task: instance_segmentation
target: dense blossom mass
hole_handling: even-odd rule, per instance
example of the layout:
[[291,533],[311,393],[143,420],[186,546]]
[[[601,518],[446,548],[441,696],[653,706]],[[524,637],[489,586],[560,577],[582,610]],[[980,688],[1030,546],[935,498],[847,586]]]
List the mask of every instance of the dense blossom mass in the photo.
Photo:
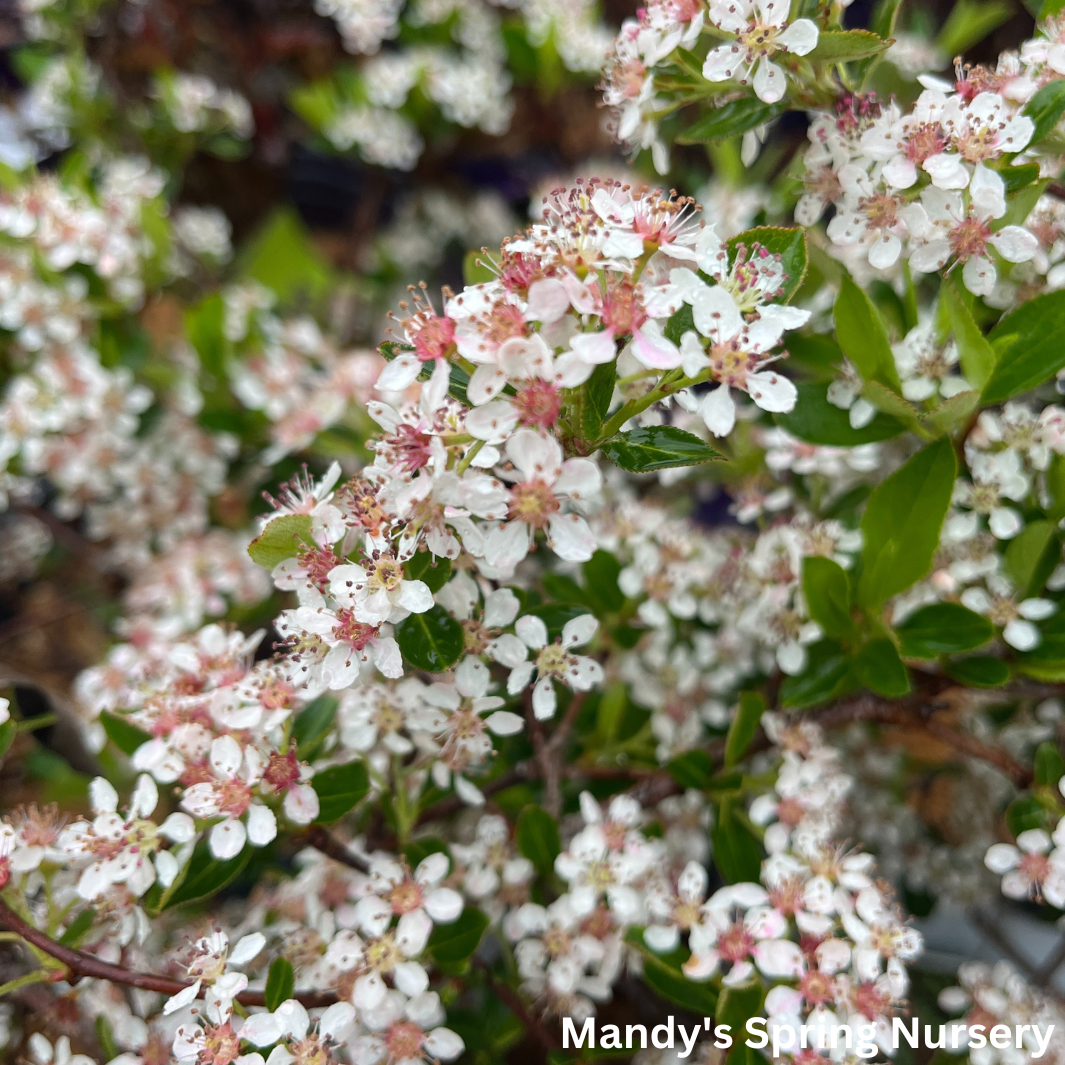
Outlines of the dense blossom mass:
[[[0,121],[0,1049],[35,1065],[399,1065],[590,1060],[561,1044],[564,1021],[707,1017],[694,1050],[643,1048],[638,1063],[725,1062],[710,1024],[873,1028],[878,1060],[896,1057],[892,1021],[1055,1027],[1049,1042],[967,1051],[974,1065],[1065,1062],[1055,947],[1030,960],[1010,929],[1043,937],[1065,908],[1065,383],[1065,25],[1052,10],[993,65],[949,64],[999,24],[996,5],[959,5],[934,41],[922,14],[881,3],[865,29],[846,28],[840,5],[748,0],[654,0],[614,30],[590,1],[318,0],[297,18],[241,35],[161,3],[22,0],[10,91]],[[311,233],[289,205],[261,219],[264,176],[283,166],[294,203],[313,216],[308,186],[354,200],[337,231]],[[497,164],[557,121],[560,179],[544,165],[482,180]],[[608,131],[632,156],[592,159],[584,96],[599,77]],[[863,1061],[850,1044],[781,1049],[797,1065]],[[972,952],[939,930],[964,912],[987,940]]]

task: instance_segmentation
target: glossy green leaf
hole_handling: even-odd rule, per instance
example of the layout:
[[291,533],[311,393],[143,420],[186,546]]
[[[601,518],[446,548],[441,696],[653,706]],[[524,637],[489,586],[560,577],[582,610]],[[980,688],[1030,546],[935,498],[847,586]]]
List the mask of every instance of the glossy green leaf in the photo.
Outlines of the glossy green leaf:
[[878,608],[890,598],[912,586],[928,572],[939,540],[941,526],[952,496],[956,465],[953,447],[949,439],[943,438],[919,451],[871,493],[861,524],[864,541],[862,558],[863,566],[858,588],[858,600],[867,607]]
[[1065,111],[1065,82],[1056,79],[1041,87],[1029,101],[1022,113],[1032,120],[1035,128],[1030,141],[1030,145],[1038,144],[1055,129]]
[[676,141],[680,144],[698,144],[735,136],[772,120],[787,110],[787,103],[764,104],[752,94],[711,110],[677,136]]
[[245,846],[241,853],[230,859],[218,859],[213,856],[206,841],[202,841],[195,848],[190,860],[169,889],[162,893],[158,910],[169,909],[182,904],[209,898],[230,884],[242,871],[250,859],[252,847]]
[[68,926],[64,932],[58,939],[62,945],[74,948],[78,947],[85,936],[92,928],[96,917],[96,910],[90,907],[81,911],[77,916]]
[[797,382],[798,398],[792,411],[773,415],[776,423],[799,439],[816,444],[841,447],[852,447],[893,438],[905,431],[904,423],[879,411],[868,424],[859,429],[852,428],[848,412],[829,402],[827,398],[828,384],[815,382]]
[[1014,14],[1015,8],[1008,0],[955,0],[935,43],[939,51],[946,56],[953,57],[962,54],[1008,20]]
[[548,874],[553,870],[555,859],[561,851],[560,838],[557,823],[554,817],[539,805],[529,805],[522,810],[518,818],[515,831],[515,837],[519,849],[524,856],[529,859],[541,874]]
[[714,763],[709,753],[700,749],[691,749],[671,759],[667,765],[667,769],[674,781],[681,787],[686,789],[691,788],[701,790],[706,787],[713,773]]
[[908,673],[894,645],[889,639],[881,638],[871,641],[861,648],[854,657],[852,667],[855,677],[859,684],[878,694],[890,697],[898,697],[907,693],[910,687]]
[[1034,760],[1034,778],[1036,784],[1057,788],[1059,783],[1065,775],[1065,758],[1056,744],[1049,741],[1045,741],[1036,748]]
[[12,718],[0,725],[0,760],[4,757],[10,748],[17,734],[17,727],[16,723]]
[[786,677],[781,685],[780,698],[783,706],[794,709],[801,709],[817,705],[841,694],[853,685],[850,676],[850,662],[835,641],[825,639],[807,648],[808,660],[806,668],[801,675]]
[[736,817],[736,812],[729,798],[720,803],[719,814],[711,832],[714,864],[727,883],[758,882],[763,854],[759,842],[751,833],[745,824]]
[[461,654],[464,646],[464,632],[461,624],[439,605],[434,605],[429,611],[412,615],[395,625],[395,636],[404,658],[412,667],[431,673],[442,673],[455,663]]
[[231,344],[224,335],[223,326],[225,307],[222,296],[217,294],[208,297],[185,313],[185,329],[189,341],[199,357],[200,363],[206,373],[218,380],[224,379]]
[[319,814],[316,821],[323,824],[332,823],[350,811],[369,793],[370,785],[368,774],[364,762],[354,761],[329,767],[316,773],[311,782],[319,800]]
[[1006,575],[1012,580],[1022,599],[1039,593],[1060,557],[1060,546],[1056,534],[1056,524],[1046,520],[1037,520],[1028,523],[1015,538],[1009,541],[1003,562]]
[[604,443],[602,449],[611,462],[629,472],[643,473],[669,468],[699,464],[721,458],[720,454],[693,434],[673,426],[657,425],[636,428],[619,434]]
[[866,293],[845,272],[841,278],[840,291],[833,310],[837,339],[843,352],[866,381],[877,381],[896,392],[901,389],[889,338],[878,312]]
[[973,656],[951,661],[944,665],[945,671],[951,678],[969,686],[992,688],[998,687],[1006,683],[1010,676],[1009,667],[1000,659],[990,656]]
[[145,743],[150,741],[152,737],[149,733],[142,729],[125,716],[104,710],[100,715],[100,721],[109,739],[126,755],[131,755]]
[[967,380],[977,389],[982,389],[992,375],[997,359],[996,353],[990,342],[982,333],[971,314],[965,298],[959,291],[954,281],[949,279],[940,286],[940,297],[944,302],[953,335],[958,346],[961,368]]
[[581,565],[585,596],[600,613],[618,612],[624,606],[625,598],[618,584],[621,566],[618,560],[609,552],[599,549],[593,554],[592,558]]
[[778,257],[785,276],[780,291],[773,296],[772,302],[789,302],[802,284],[806,275],[808,260],[806,233],[802,227],[787,228],[783,227],[761,226],[743,232],[727,240],[730,263],[734,264],[741,244],[745,248],[748,258],[752,257],[754,245],[759,245],[772,255]]
[[594,441],[599,437],[603,421],[608,413],[614,390],[616,375],[616,361],[597,365],[584,386],[584,402],[582,428],[585,438],[589,441]]
[[890,43],[869,30],[854,29],[850,30],[823,30],[819,33],[817,45],[806,57],[809,61],[821,63],[852,61],[871,57],[886,51]]
[[668,965],[651,955],[644,958],[643,975],[648,986],[661,997],[699,1016],[712,1016],[718,997],[712,985],[690,981],[679,968]]
[[408,579],[419,580],[426,584],[434,595],[450,579],[452,572],[452,565],[451,560],[445,557],[439,558],[435,556],[428,550],[421,550],[404,564],[404,570]]
[[855,629],[850,608],[850,586],[848,574],[839,564],[830,559],[820,556],[809,556],[803,560],[803,592],[811,618],[818,623],[827,636],[838,639],[848,636]]
[[1009,804],[1006,810],[1004,819],[1007,827],[1015,837],[1027,830],[1039,828],[1043,828],[1046,821],[1046,810],[1035,796],[1029,795],[1022,795]]
[[738,704],[727,733],[724,756],[724,763],[727,768],[735,765],[745,754],[759,727],[762,715],[766,709],[764,697],[759,692],[741,692]]
[[988,619],[957,603],[938,603],[919,608],[896,628],[902,656],[914,658],[934,658],[940,655],[974,650],[988,642],[994,636],[994,627]]
[[333,724],[339,704],[337,697],[324,694],[313,700],[297,714],[293,721],[292,736],[296,743],[299,756],[302,760],[309,761],[316,755]]
[[979,392],[972,390],[966,390],[950,397],[920,417],[921,424],[935,435],[952,434],[966,424],[979,406],[980,400]]
[[663,331],[667,339],[679,346],[684,333],[691,331],[696,331],[694,323],[694,314],[692,306],[684,302],[679,309],[669,318]]
[[990,341],[998,347],[998,341],[1003,342],[993,374],[983,389],[981,400],[984,406],[998,404],[1036,387],[1065,367],[1065,290],[1045,293],[1024,304],[1003,318],[989,334]]
[[286,957],[277,957],[271,963],[268,972],[264,995],[266,1009],[273,1012],[284,1002],[293,997],[295,985],[295,976],[292,964]]
[[255,563],[271,571],[281,562],[297,555],[300,546],[315,546],[311,535],[312,519],[310,515],[294,514],[273,518],[262,532],[248,547],[248,554]]
[[476,950],[489,924],[489,919],[482,911],[473,907],[467,907],[454,922],[447,924],[437,924],[430,935],[426,951],[438,962],[452,965],[467,960]]
[[[755,979],[751,983],[724,988],[719,998],[715,1016],[715,1023],[729,1025],[733,1033],[744,1033],[747,1019],[762,1015],[762,1004],[764,1000],[765,990],[760,980]],[[734,1035],[734,1040],[742,1044],[744,1040]]]

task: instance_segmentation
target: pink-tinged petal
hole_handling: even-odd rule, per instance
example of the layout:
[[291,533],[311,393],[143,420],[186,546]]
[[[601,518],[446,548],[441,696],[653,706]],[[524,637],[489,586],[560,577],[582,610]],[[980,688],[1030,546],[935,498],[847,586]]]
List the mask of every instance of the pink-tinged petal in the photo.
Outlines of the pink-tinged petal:
[[526,319],[539,321],[546,324],[553,323],[562,317],[570,308],[570,297],[564,284],[559,278],[547,278],[533,282],[528,291]]
[[677,346],[665,337],[658,321],[650,320],[634,333],[631,349],[632,353],[641,364],[650,368],[663,369],[673,369],[681,364],[681,353]]
[[609,329],[593,333],[578,333],[570,339],[570,347],[584,361],[591,364],[603,364],[613,361],[617,354],[613,332]]

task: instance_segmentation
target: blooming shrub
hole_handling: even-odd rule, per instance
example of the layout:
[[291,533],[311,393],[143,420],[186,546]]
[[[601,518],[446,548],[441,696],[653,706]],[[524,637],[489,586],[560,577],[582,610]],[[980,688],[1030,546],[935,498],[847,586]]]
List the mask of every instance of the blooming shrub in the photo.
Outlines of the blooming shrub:
[[[564,1023],[717,1019],[736,1033],[733,1049],[715,1047],[710,1020],[691,1060],[752,1065],[744,1023],[873,1026],[878,1057],[900,1057],[893,1020],[1057,1026],[1048,1055],[1065,1059],[1056,954],[1031,964],[985,913],[1057,918],[1065,907],[1065,577],[1060,524],[1065,518],[1065,187],[1065,26],[1050,3],[994,63],[949,63],[1005,20],[998,4],[959,3],[933,41],[918,14],[883,0],[860,29],[832,3],[654,2],[612,28],[593,4],[329,2],[243,25],[225,5],[21,0],[0,131],[0,685],[0,1047],[38,1065],[412,1065],[417,1062],[592,1061],[595,1052],[563,1043]],[[924,948],[936,919],[963,907],[1016,964]],[[349,213],[312,228],[333,197],[305,198],[321,176],[357,187]],[[583,126],[598,90],[631,169]],[[526,159],[493,189],[469,178],[518,145]],[[782,1049],[801,1065],[861,1058],[851,1046]],[[292,204],[261,192],[286,158]],[[558,145],[557,174],[540,165],[543,122]],[[1011,1065],[1041,1056],[1032,1038],[1000,1056]],[[634,1060],[669,1063],[691,1055],[646,1048]],[[671,178],[670,192],[646,182],[646,165]]]

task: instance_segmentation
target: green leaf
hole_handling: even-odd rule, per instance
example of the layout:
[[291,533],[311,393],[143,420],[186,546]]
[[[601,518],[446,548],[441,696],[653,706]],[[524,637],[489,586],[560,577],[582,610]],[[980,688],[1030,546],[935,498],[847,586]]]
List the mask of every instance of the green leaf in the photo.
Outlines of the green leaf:
[[712,985],[699,983],[689,980],[680,969],[668,965],[651,954],[644,956],[643,975],[648,986],[661,997],[683,1008],[690,1010],[698,1016],[713,1016],[718,996]]
[[4,757],[10,748],[17,734],[17,726],[14,719],[10,719],[0,725],[0,760]]
[[901,0],[878,0],[869,23],[870,29],[884,39],[891,38],[894,34],[898,12],[901,5]]
[[1009,542],[1003,559],[1005,573],[1013,582],[1017,590],[1019,599],[1038,594],[1056,565],[1060,552],[1055,523],[1045,520],[1036,520],[1027,524],[1020,534]]
[[301,760],[310,761],[316,754],[333,724],[339,704],[338,698],[328,695],[321,695],[309,703],[298,713],[293,721],[292,738],[296,741],[298,754]]
[[557,824],[553,816],[538,805],[532,804],[523,808],[518,818],[515,831],[515,836],[519,849],[524,856],[529,859],[541,874],[550,874],[554,867],[554,862],[561,850],[560,838]]
[[610,461],[621,468],[630,472],[642,473],[675,467],[699,464],[722,458],[718,452],[692,434],[668,424],[638,428],[618,434],[603,444],[602,449]]
[[895,391],[878,381],[867,381],[862,390],[862,396],[881,412],[899,421],[916,434],[921,435],[922,427],[919,413],[915,407]]
[[888,638],[880,638],[868,642],[854,657],[852,667],[855,677],[860,684],[878,694],[890,697],[896,697],[906,694],[910,688],[908,673],[893,643]]
[[441,673],[448,669],[461,655],[464,645],[464,632],[461,624],[439,605],[434,605],[429,611],[412,615],[395,625],[395,635],[403,656],[414,668],[433,673]]
[[667,769],[675,782],[681,787],[687,789],[692,788],[701,790],[706,787],[713,773],[714,763],[708,752],[700,749],[692,749],[673,758],[667,765]]
[[893,596],[909,588],[928,572],[939,541],[940,529],[952,495],[956,467],[954,451],[949,439],[944,438],[929,445],[913,456],[898,470],[882,482],[871,494],[861,522],[864,541],[862,558],[863,566],[858,588],[858,601],[868,607],[877,609]]
[[711,983],[696,982],[688,979],[680,967],[690,955],[686,949],[680,948],[665,956],[658,954],[648,947],[643,937],[644,930],[639,927],[630,927],[625,935],[626,942],[641,955],[644,979],[648,986],[664,999],[702,1016],[713,1016],[718,1000],[717,992]]
[[1025,107],[1023,113],[1032,120],[1035,128],[1029,143],[1030,147],[1036,145],[1052,132],[1053,132],[1065,111],[1065,82],[1058,80],[1048,83],[1038,90]]
[[468,287],[489,282],[495,281],[498,277],[483,260],[481,251],[476,248],[467,252],[463,260],[463,276],[464,282]]
[[758,729],[761,718],[766,708],[764,699],[759,692],[741,692],[738,705],[727,733],[724,756],[724,763],[727,768],[735,765],[745,754]]
[[311,535],[312,519],[310,515],[294,514],[274,518],[266,526],[263,531],[248,547],[248,554],[255,563],[271,571],[282,561],[296,556],[301,545],[315,546]]
[[767,122],[788,110],[787,103],[764,104],[752,95],[731,102],[711,110],[675,138],[678,144],[698,144],[730,137],[743,133]]
[[551,598],[563,603],[573,603],[580,604],[586,607],[590,606],[585,590],[581,588],[573,578],[563,574],[548,572],[543,574],[541,581],[545,591]]
[[452,965],[466,961],[476,950],[489,924],[489,919],[481,910],[467,906],[453,923],[436,925],[428,940],[427,950],[437,962]]
[[689,304],[683,303],[679,309],[669,318],[664,329],[664,334],[672,343],[679,345],[685,333],[691,331],[697,331],[694,324],[693,307]]
[[238,270],[243,276],[256,280],[274,292],[283,304],[305,304],[318,301],[335,285],[337,279],[334,269],[313,244],[307,229],[295,209],[285,206],[274,211],[241,254]]
[[923,607],[911,614],[896,630],[900,643],[901,655],[912,658],[934,658],[939,655],[973,650],[987,643],[994,636],[994,627],[988,619],[958,604],[952,603],[938,603]]
[[797,438],[811,443],[841,447],[852,447],[893,438],[905,431],[904,423],[879,411],[870,422],[860,429],[851,428],[848,412],[830,403],[827,398],[828,384],[815,382],[796,382],[798,397],[793,411],[773,415],[776,423]]
[[1040,168],[1038,163],[1029,163],[1019,165],[1003,166],[999,168],[998,173],[1003,180],[1007,197],[1014,196],[1020,191],[1033,185],[1040,177]]
[[982,389],[992,375],[997,359],[995,351],[974,320],[967,304],[953,280],[948,279],[941,285],[940,293],[946,307],[951,329],[958,347],[961,367],[966,379],[977,389]]
[[76,948],[91,929],[95,920],[96,912],[94,908],[89,907],[82,911],[78,915],[59,938],[59,942],[65,946]]
[[292,964],[286,957],[276,957],[269,967],[264,996],[266,1009],[273,1012],[284,1002],[293,997],[295,985],[295,976]]
[[1037,798],[1031,795],[1022,795],[1009,804],[1006,810],[1004,819],[1007,827],[1015,837],[1027,830],[1035,828],[1042,828],[1046,819],[1046,811]]
[[102,1051],[104,1060],[108,1061],[119,1055],[120,1049],[115,1039],[112,1027],[107,1017],[103,1014],[99,1014],[96,1018],[95,1027],[96,1035]]
[[960,55],[979,42],[1011,17],[1015,9],[1007,0],[956,0],[936,40],[936,48],[945,56],[952,57]]
[[731,800],[725,799],[720,803],[719,815],[711,832],[714,864],[727,883],[757,882],[761,871],[762,854],[760,844],[744,823],[737,818]]
[[429,550],[421,550],[404,564],[404,570],[407,578],[413,580],[420,580],[428,586],[431,592],[435,594],[450,579],[452,572],[452,565],[451,560],[445,557],[441,558],[436,557]]
[[608,684],[599,701],[596,719],[596,732],[599,739],[605,743],[615,738],[622,723],[628,705],[626,684],[619,680]]
[[882,39],[875,33],[868,30],[855,29],[851,30],[823,30],[819,33],[817,45],[806,57],[811,62],[825,63],[858,60],[877,55],[887,50],[891,42]]
[[992,688],[1001,686],[1009,680],[1010,672],[1008,666],[1000,659],[990,656],[973,656],[967,658],[950,661],[944,665],[945,672],[953,679],[969,686]]
[[816,705],[843,693],[850,683],[850,662],[834,640],[822,640],[809,647],[807,667],[801,675],[786,677],[781,685],[780,697],[783,707],[801,709]]
[[105,710],[100,715],[100,720],[105,732],[110,740],[126,755],[131,755],[142,745],[152,739],[151,735],[124,716]]
[[213,856],[206,841],[202,841],[196,847],[183,872],[161,896],[159,911],[212,896],[230,884],[242,871],[250,859],[252,848],[246,845],[240,854],[230,859],[218,859]]
[[598,548],[590,560],[582,564],[582,572],[585,596],[600,613],[613,613],[621,610],[626,598],[619,588],[618,581],[621,570],[620,562],[609,552]]
[[1045,741],[1036,748],[1034,760],[1034,778],[1036,784],[1047,786],[1056,787],[1061,779],[1065,776],[1065,760],[1056,744],[1049,741]]
[[729,1025],[733,1033],[744,1033],[747,1020],[760,1015],[765,991],[760,980],[748,984],[724,988],[719,998],[715,1018],[716,1023]]
[[735,262],[739,246],[744,245],[750,258],[752,247],[757,243],[773,256],[780,256],[780,263],[786,277],[780,291],[773,298],[773,302],[788,303],[801,286],[806,274],[808,262],[806,231],[801,227],[792,228],[763,226],[744,231],[726,242],[731,264]]
[[616,362],[597,364],[584,387],[583,432],[587,440],[594,441],[599,437],[602,424],[609,410],[616,379]]
[[842,350],[865,381],[877,381],[897,393],[901,389],[889,338],[877,310],[865,293],[845,272],[841,279],[840,291],[834,307],[834,316],[836,336]]
[[1065,367],[1065,290],[1045,293],[1025,303],[1002,319],[988,335],[993,345],[1000,337],[1005,344],[993,373],[983,389],[981,401],[984,406],[1002,403],[1014,396],[1035,388]]
[[362,761],[354,761],[327,768],[316,773],[310,782],[318,796],[320,808],[316,823],[326,824],[334,822],[354,808],[369,793],[370,784],[366,767]]
[[936,435],[952,434],[956,428],[967,421],[979,406],[980,398],[979,392],[971,389],[956,394],[945,400],[930,411],[922,415],[920,419],[922,424]]
[[826,635],[837,640],[853,633],[854,625],[850,610],[850,587],[848,575],[839,564],[830,559],[819,556],[809,556],[803,560],[803,592],[811,618],[819,624]]
[[198,354],[202,368],[219,382],[225,378],[226,368],[230,345],[223,332],[225,310],[224,299],[217,294],[209,297],[185,313],[185,328],[189,341]]

